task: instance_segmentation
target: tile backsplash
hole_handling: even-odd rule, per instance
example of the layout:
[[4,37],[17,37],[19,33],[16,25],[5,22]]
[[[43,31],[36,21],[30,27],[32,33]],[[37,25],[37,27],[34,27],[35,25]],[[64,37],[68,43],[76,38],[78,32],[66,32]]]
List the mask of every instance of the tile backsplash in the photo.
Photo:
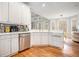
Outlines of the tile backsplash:
[[27,25],[23,25],[11,24],[4,24],[0,23],[0,33],[11,32],[24,32],[29,31],[29,29]]

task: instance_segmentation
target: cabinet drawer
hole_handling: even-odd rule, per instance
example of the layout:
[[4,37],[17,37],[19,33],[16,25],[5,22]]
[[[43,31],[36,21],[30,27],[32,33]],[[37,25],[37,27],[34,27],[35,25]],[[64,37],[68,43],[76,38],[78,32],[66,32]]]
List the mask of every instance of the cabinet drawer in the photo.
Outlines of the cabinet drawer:
[[12,38],[18,37],[18,34],[15,34],[11,35],[11,39]]
[[11,35],[2,35],[1,37],[0,35],[0,39],[10,39],[11,37]]
[[0,39],[4,39],[4,35],[3,37],[1,34]]
[[0,40],[0,57],[2,57],[10,55],[10,39],[2,39],[4,40]]

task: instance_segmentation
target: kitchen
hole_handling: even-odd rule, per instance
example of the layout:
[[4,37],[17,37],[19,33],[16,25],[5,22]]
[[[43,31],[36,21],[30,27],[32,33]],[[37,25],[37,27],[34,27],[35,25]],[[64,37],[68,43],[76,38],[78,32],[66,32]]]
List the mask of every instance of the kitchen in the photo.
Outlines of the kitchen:
[[[30,49],[34,47],[38,47],[42,49],[45,47],[49,47],[61,50],[62,51],[63,51],[65,46],[64,47],[65,41],[66,40],[68,39],[66,38],[70,38],[72,39],[72,33],[74,34],[73,37],[74,38],[76,38],[74,33],[77,33],[79,28],[78,27],[78,23],[77,23],[79,15],[78,16],[78,12],[79,4],[75,2],[73,3],[69,2],[71,3],[65,3],[66,2],[58,3],[54,2],[50,3],[52,2],[47,3],[41,2],[29,2],[31,3],[27,2],[0,2],[0,57],[12,57],[12,56],[14,57],[19,54],[19,53],[25,51],[23,52],[27,51],[31,50]],[[64,8],[64,9],[66,13],[66,10],[68,10],[67,13],[69,14],[63,14],[64,12],[62,11],[61,10],[60,9]],[[52,14],[54,18],[53,19],[50,13],[51,13],[58,12],[57,16],[56,14],[53,14]],[[58,9],[54,8],[56,9],[51,8],[51,6],[56,7],[61,7],[59,8]],[[35,57],[39,57],[39,54],[38,56],[36,55]],[[61,5],[65,5],[66,9],[65,7]],[[51,16],[49,18],[48,14]],[[29,54],[28,52],[26,53],[24,54]],[[72,8],[75,8],[73,11]],[[31,55],[32,52],[30,52],[30,55]],[[74,39],[72,40],[74,41],[76,40]],[[45,56],[49,56],[47,55],[49,54],[45,55]],[[71,9],[68,8],[72,7],[71,8]],[[56,11],[59,9],[59,11]],[[50,10],[49,9],[51,9],[51,12]],[[49,10],[49,11],[48,13],[47,11],[48,11]],[[69,11],[72,10],[71,12]],[[52,9],[53,10],[54,10],[53,12]],[[26,55],[24,55],[26,56],[28,55]],[[63,54],[62,56],[64,56]],[[18,57],[20,57],[19,55]],[[69,5],[71,6],[68,6]],[[47,12],[47,15],[46,13]],[[69,12],[71,13],[68,13]],[[42,14],[43,13],[45,14]]]
[[31,16],[30,12],[30,8],[26,5],[22,3],[14,3],[4,2],[0,2],[0,19],[1,17],[0,22],[0,56],[11,56],[18,52],[18,51],[22,50],[26,48],[27,48],[31,47],[29,46],[30,44],[30,31],[29,33],[30,29],[30,23],[31,19],[30,14]]

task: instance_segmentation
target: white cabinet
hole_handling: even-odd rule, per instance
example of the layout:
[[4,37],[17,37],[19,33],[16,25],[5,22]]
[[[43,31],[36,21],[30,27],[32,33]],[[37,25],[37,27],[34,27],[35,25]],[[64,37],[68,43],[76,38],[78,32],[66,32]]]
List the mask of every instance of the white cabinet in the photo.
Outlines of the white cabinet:
[[51,32],[49,36],[49,43],[51,46],[55,46],[60,48],[64,48],[64,34],[62,33],[53,33]]
[[5,56],[9,56],[15,54],[17,52],[18,52],[19,47],[18,44],[19,46],[18,39],[18,34],[9,34],[11,35],[7,34],[8,35],[4,34],[6,35],[0,35],[0,57]]
[[30,7],[24,4],[21,4],[21,12],[22,10],[21,17],[22,17],[21,20],[22,23],[20,24],[27,25],[28,25],[29,31],[31,28],[31,14]]
[[64,34],[63,33],[59,33],[55,32],[57,33],[51,32],[32,32],[31,35],[31,46],[36,45],[42,45],[40,46],[44,45],[48,45],[55,46],[61,48],[65,47],[64,46]]
[[9,5],[9,19],[10,23],[17,24],[29,25],[31,22],[31,15],[30,8],[26,5],[22,3],[12,2],[10,2]]
[[4,36],[0,36],[0,56],[6,56],[10,55],[10,38],[8,36],[8,38]]
[[45,45],[46,44],[47,46],[48,42],[48,32],[44,33],[46,32],[32,32],[31,35],[31,45]]
[[18,2],[20,3],[16,2],[8,2],[10,3],[6,2],[0,2],[0,22],[3,23],[17,24],[26,25],[28,25],[29,29],[31,29],[31,14],[30,7],[24,4],[25,3],[22,3]]
[[41,37],[40,35],[41,38],[40,41],[41,43],[39,44],[44,45],[48,45],[48,32],[44,32],[40,33]]
[[8,2],[0,2],[0,22],[3,23],[8,22],[9,18],[8,20]]
[[26,13],[27,9],[26,7],[22,7],[21,5],[21,12],[22,24],[26,24],[27,22],[27,11]]
[[19,48],[18,37],[18,35],[14,34],[16,35],[10,35],[12,36],[11,39],[11,54],[14,54],[18,52]]
[[31,14],[30,9],[27,5],[21,4],[21,12],[22,20],[22,24],[23,24],[27,25],[25,24],[29,25],[31,22],[31,16],[30,12]]
[[31,35],[31,45],[40,45],[40,40],[41,38],[40,34],[36,32],[32,32]]
[[21,7],[19,3],[14,2],[10,2],[9,5],[9,22],[15,24],[21,24],[22,17],[21,12]]

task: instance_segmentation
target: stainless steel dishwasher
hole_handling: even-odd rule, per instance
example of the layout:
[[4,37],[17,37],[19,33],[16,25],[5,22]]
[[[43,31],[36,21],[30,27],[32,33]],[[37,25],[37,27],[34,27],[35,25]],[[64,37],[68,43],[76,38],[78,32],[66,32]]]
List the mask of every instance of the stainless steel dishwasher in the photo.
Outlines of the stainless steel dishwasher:
[[21,33],[23,34],[19,34],[19,51],[26,50],[24,49],[30,48],[30,33]]

